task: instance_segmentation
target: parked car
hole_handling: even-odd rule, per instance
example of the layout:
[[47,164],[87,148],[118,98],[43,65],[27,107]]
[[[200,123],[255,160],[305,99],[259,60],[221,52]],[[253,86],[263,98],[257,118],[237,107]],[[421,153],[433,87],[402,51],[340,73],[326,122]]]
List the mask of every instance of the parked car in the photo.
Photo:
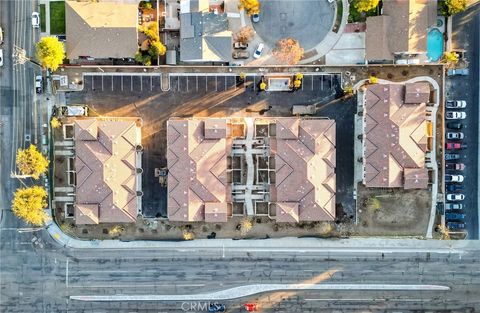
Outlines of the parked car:
[[32,23],[33,28],[39,28],[40,26],[40,14],[37,12],[33,12],[31,17]]
[[3,44],[4,41],[3,36],[4,35],[2,27],[0,27],[0,45]]
[[447,194],[446,198],[447,198],[448,201],[462,201],[466,198],[465,197],[463,194],[457,193],[453,193],[455,194]]
[[446,203],[445,206],[445,210],[449,211],[452,210],[462,210],[463,208],[463,204],[457,203]]
[[235,59],[248,59],[250,57],[250,53],[247,51],[241,50],[237,50],[232,53],[232,58]]
[[450,185],[446,185],[446,191],[453,192],[459,192],[463,191],[463,187],[464,187],[463,185],[453,184],[448,184]]
[[464,100],[447,100],[446,103],[446,108],[465,108],[466,106],[466,101]]
[[3,60],[3,49],[0,49],[0,67],[2,67],[4,63]]
[[447,139],[454,140],[460,140],[464,139],[464,135],[463,132],[447,132],[446,137]]
[[460,183],[464,181],[464,176],[462,175],[458,175],[446,174],[445,177],[445,182],[450,183]]
[[210,303],[208,308],[208,312],[225,312],[226,308],[225,304],[221,304],[216,302],[214,303]]
[[469,75],[469,71],[468,68],[463,68],[465,69],[449,69],[447,72],[447,76],[464,75]]
[[464,229],[465,227],[465,223],[463,222],[447,222],[446,224],[449,229]]
[[249,312],[253,312],[258,310],[258,307],[256,303],[246,303],[244,306],[245,310]]
[[35,85],[36,93],[41,94],[43,91],[43,77],[41,75],[37,75],[35,79]]
[[462,163],[446,163],[446,169],[451,170],[463,171],[465,169],[465,165]]
[[67,106],[64,106],[60,107],[60,111],[62,115],[67,116],[88,116],[88,108],[87,106],[77,105],[71,105]]
[[449,142],[447,143],[446,144],[446,149],[449,150],[455,150],[466,149],[468,145],[455,142]]
[[253,58],[257,59],[260,58],[261,55],[264,49],[264,45],[263,43],[259,43],[254,53]]
[[459,213],[446,213],[445,216],[446,219],[449,220],[464,220],[465,218],[465,214]]
[[239,42],[234,42],[233,47],[235,49],[247,49],[248,45],[247,43]]
[[259,14],[258,13],[254,13],[253,15],[252,13],[252,22],[254,23],[258,23],[260,19],[259,16]]
[[449,161],[450,160],[456,160],[460,158],[460,155],[455,153],[446,153],[445,156],[445,160]]
[[447,124],[447,128],[458,130],[462,129],[463,125],[462,123],[458,122],[448,122]]
[[464,119],[466,118],[466,114],[465,112],[457,111],[449,111],[451,112],[446,112],[445,115],[446,119]]

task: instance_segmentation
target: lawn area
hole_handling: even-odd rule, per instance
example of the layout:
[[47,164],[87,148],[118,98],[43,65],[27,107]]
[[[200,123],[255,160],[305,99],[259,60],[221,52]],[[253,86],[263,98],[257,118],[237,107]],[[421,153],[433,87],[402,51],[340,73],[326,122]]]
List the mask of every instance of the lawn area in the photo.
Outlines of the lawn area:
[[55,35],[64,34],[65,34],[65,2],[63,1],[53,1],[55,2],[50,2],[50,33]]
[[41,32],[45,32],[46,30],[46,8],[45,4],[40,4],[40,26]]

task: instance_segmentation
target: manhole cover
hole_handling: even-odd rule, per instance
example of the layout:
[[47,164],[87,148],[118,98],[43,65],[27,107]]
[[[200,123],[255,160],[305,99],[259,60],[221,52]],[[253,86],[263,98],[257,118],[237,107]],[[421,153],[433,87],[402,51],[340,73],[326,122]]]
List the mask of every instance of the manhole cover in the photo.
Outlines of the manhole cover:
[[287,16],[287,13],[280,13],[280,19],[282,20],[286,20]]
[[24,136],[25,140],[26,141],[30,141],[31,139],[31,135],[29,134],[27,134]]

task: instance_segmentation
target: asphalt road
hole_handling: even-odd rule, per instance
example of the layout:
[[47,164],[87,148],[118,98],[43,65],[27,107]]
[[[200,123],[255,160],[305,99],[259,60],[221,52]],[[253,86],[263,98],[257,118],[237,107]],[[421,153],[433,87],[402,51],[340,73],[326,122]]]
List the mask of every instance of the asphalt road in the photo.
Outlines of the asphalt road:
[[465,178],[464,185],[464,193],[466,198],[463,202],[465,207],[464,212],[466,215],[466,228],[468,232],[468,239],[479,239],[479,225],[478,186],[479,180],[478,176],[479,134],[479,107],[480,103],[479,96],[479,62],[480,10],[480,2],[465,12],[453,17],[453,26],[454,34],[452,43],[454,48],[461,48],[466,50],[466,56],[469,63],[470,76],[456,76],[447,78],[446,83],[446,99],[459,100],[466,100],[467,104],[465,111],[468,117],[462,122],[464,125],[463,131],[465,135],[463,142],[467,144],[468,148],[460,152],[461,156],[461,160],[466,166],[464,173]]

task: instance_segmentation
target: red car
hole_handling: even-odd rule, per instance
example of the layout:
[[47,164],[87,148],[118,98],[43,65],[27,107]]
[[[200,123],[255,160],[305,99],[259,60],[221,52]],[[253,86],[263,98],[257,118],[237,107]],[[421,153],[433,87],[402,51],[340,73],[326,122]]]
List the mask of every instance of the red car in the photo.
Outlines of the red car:
[[454,150],[465,149],[466,147],[466,145],[465,144],[449,142],[449,143],[446,144],[446,149],[449,150]]
[[257,311],[257,304],[255,303],[248,303],[244,305],[246,311],[251,312]]

